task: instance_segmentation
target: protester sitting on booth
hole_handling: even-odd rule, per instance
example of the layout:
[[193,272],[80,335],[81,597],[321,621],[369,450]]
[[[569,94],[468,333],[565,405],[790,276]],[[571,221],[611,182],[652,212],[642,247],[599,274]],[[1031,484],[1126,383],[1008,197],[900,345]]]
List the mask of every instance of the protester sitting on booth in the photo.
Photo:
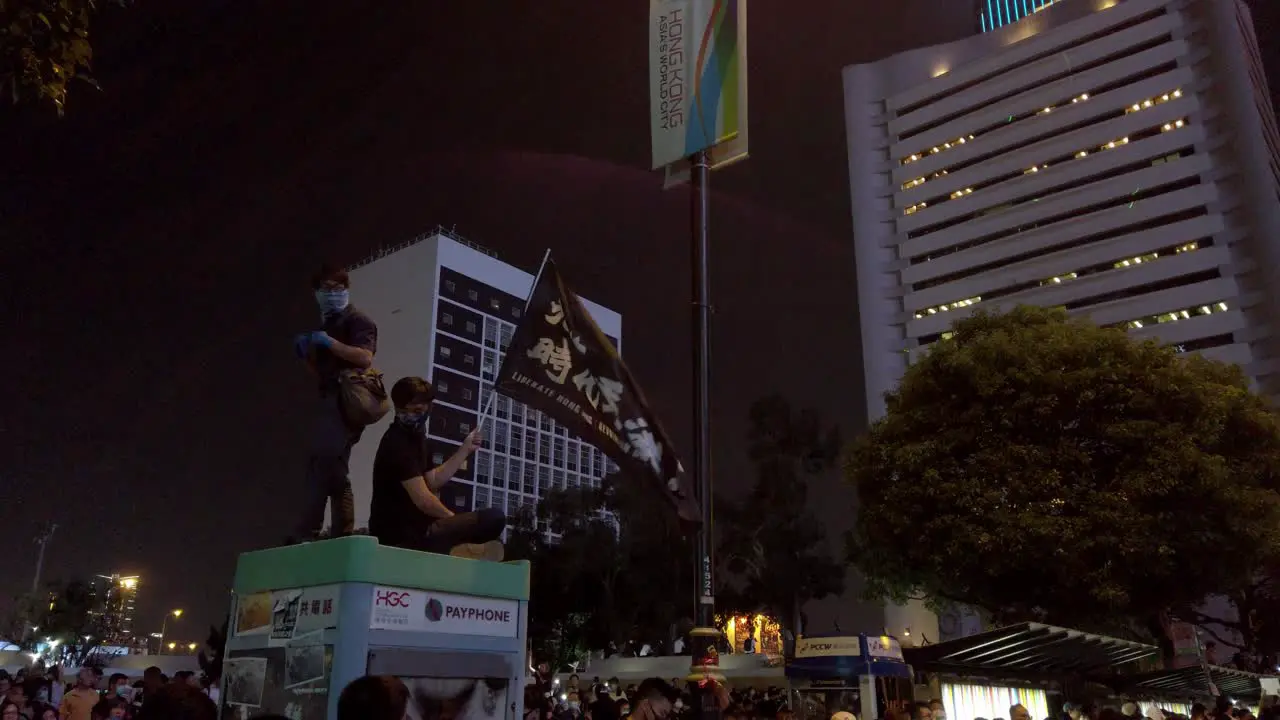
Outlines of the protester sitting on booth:
[[428,461],[425,430],[434,396],[431,386],[426,380],[413,376],[400,379],[392,388],[391,398],[395,408],[395,419],[383,435],[376,453],[373,470],[369,530],[381,544],[416,550],[450,554],[461,557],[499,561],[503,558],[503,547],[498,540],[506,526],[505,514],[497,508],[485,508],[475,512],[454,513],[439,498],[438,492],[464,465],[466,460],[483,444],[479,429],[469,432],[458,450],[440,466],[432,469]]

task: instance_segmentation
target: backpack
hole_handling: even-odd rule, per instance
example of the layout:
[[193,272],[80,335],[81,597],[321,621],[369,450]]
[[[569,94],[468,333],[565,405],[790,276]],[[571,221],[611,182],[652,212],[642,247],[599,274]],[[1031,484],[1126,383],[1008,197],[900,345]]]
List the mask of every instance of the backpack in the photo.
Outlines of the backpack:
[[388,394],[383,382],[383,374],[375,368],[366,369],[346,369],[339,371],[339,403],[343,416],[352,427],[361,428],[374,424],[390,412],[391,406]]

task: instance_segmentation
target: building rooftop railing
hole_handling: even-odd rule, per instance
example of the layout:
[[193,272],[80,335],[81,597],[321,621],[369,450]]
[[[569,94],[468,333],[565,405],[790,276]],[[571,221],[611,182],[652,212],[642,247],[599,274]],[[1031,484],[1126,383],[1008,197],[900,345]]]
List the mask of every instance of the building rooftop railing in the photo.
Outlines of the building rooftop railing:
[[373,253],[362,260],[346,268],[350,271],[368,265],[377,260],[423,241],[439,235],[496,259],[500,259],[496,251],[472,241],[459,234],[454,227],[446,228],[442,225],[437,225],[433,229],[418,235],[408,241],[392,246],[380,247]]

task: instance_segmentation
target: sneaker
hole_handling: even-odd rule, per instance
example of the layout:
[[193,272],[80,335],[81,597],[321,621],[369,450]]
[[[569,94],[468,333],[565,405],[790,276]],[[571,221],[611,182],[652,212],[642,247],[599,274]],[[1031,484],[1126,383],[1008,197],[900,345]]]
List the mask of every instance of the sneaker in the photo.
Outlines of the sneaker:
[[476,544],[467,543],[454,546],[449,555],[475,560],[483,560],[493,562],[501,562],[504,557],[504,545],[497,540],[484,543]]

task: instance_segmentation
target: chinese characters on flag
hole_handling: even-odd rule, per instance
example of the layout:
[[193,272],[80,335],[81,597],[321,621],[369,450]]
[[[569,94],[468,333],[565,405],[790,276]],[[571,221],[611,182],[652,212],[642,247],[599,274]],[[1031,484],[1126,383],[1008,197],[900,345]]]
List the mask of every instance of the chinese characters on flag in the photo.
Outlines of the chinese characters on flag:
[[610,457],[628,477],[650,480],[664,494],[681,519],[692,524],[701,521],[697,503],[669,438],[646,403],[643,394],[613,346],[562,279],[553,261],[547,258],[530,298],[528,308],[510,343],[495,382],[497,391],[547,414]]

